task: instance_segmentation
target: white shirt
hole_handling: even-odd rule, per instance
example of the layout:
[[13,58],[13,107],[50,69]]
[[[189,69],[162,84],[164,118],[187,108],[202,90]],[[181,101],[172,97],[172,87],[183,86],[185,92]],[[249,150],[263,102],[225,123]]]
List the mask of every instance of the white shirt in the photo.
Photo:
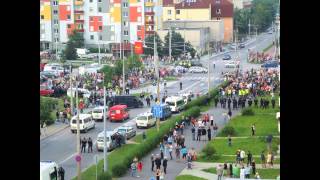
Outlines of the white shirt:
[[243,151],[240,152],[240,157],[243,158],[245,157],[245,152]]

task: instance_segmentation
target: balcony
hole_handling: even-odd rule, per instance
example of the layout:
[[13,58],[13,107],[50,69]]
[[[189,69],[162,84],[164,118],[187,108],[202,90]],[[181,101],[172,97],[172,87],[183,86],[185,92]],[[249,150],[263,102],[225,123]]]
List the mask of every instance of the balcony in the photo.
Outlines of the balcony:
[[156,14],[153,12],[145,12],[145,15],[149,15],[148,16]]
[[76,6],[82,6],[84,2],[83,0],[76,0],[75,3]]
[[146,20],[145,24],[150,24],[148,25],[152,24],[155,24],[154,20]]
[[75,30],[78,32],[82,32],[83,34],[84,30],[85,29],[79,29]]
[[74,13],[77,14],[84,14],[84,11],[82,10],[74,10]]
[[154,2],[145,2],[145,6],[148,7],[153,7],[154,6]]
[[78,19],[74,21],[77,23],[82,23],[83,25],[84,21],[85,20],[80,20]]

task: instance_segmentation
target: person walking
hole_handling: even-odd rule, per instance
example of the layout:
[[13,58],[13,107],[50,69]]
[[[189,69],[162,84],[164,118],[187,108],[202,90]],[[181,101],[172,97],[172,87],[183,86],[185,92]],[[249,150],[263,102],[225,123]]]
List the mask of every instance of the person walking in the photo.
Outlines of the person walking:
[[195,127],[193,125],[191,130],[192,134],[192,140],[195,141]]
[[212,114],[210,117],[210,125],[213,126],[214,120],[214,118]]
[[140,160],[137,165],[137,169],[140,174],[142,172],[143,164]]
[[133,177],[137,177],[136,173],[137,169],[136,163],[134,162],[132,162],[131,167],[131,176]]
[[180,82],[180,90],[182,90],[182,82]]
[[211,132],[210,125],[207,130],[208,140],[209,141],[211,141]]
[[263,169],[264,168],[266,168],[266,161],[264,151],[262,151],[260,156]]
[[161,160],[159,156],[157,154],[156,160],[155,158],[156,169],[160,169],[161,165]]
[[222,166],[220,163],[216,168],[217,176],[218,174],[218,179],[216,180],[222,180],[223,170]]
[[155,158],[153,153],[150,158],[151,160],[151,171],[154,171]]
[[244,163],[245,155],[245,151],[243,150],[242,149],[240,153],[241,163]]
[[58,174],[60,178],[60,180],[64,180],[65,172],[65,170],[61,167],[59,167],[58,172]]
[[240,180],[244,180],[245,178],[245,169],[243,165],[240,170]]
[[231,162],[229,165],[229,177],[231,177],[232,179],[233,175],[233,167]]
[[91,138],[89,136],[88,141],[88,153],[91,152],[92,154],[92,147],[93,143]]
[[175,151],[176,159],[179,160],[180,158],[180,148],[176,143],[175,147]]
[[81,146],[82,144],[81,153],[84,152],[85,154],[85,152],[87,141],[85,137],[82,139]]
[[252,163],[252,155],[250,151],[248,151],[247,158],[247,166],[251,165]]
[[169,146],[169,150],[170,160],[174,159],[172,157],[172,155],[173,147],[171,143]]
[[150,100],[149,95],[146,99],[147,105],[149,108],[150,106]]
[[252,174],[255,175],[256,171],[256,164],[254,160],[253,159],[251,164],[252,168]]
[[255,135],[256,127],[255,129],[255,124],[252,124],[251,128],[252,134],[253,137]]
[[202,129],[198,128],[197,131],[197,141],[201,141],[201,139]]
[[270,169],[272,166],[272,161],[271,163],[272,157],[272,155],[270,151],[267,155],[267,164]]
[[232,141],[231,137],[232,136],[228,135],[228,145],[230,148],[232,144],[231,140]]
[[166,173],[167,165],[167,161],[168,163],[167,157],[164,157],[164,159],[162,163],[164,172],[166,175],[167,171]]
[[158,169],[156,169],[156,180],[160,180],[161,171],[160,168]]

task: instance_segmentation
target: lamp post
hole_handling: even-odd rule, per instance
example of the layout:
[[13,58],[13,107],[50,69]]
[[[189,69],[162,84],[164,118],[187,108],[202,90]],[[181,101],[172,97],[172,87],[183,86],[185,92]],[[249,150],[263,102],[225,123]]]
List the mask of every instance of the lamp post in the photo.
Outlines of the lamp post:
[[78,82],[76,82],[76,98],[77,114],[77,136],[76,137],[77,141],[76,139],[77,145],[77,153],[79,157],[80,155],[80,160],[77,161],[77,174],[78,180],[81,180],[81,162],[80,145],[80,132],[79,115],[79,107],[78,90]]
[[108,171],[107,170],[107,150],[106,135],[106,112],[107,114],[106,109],[106,88],[105,85],[103,90],[104,94],[104,107],[103,111],[104,125],[104,172]]

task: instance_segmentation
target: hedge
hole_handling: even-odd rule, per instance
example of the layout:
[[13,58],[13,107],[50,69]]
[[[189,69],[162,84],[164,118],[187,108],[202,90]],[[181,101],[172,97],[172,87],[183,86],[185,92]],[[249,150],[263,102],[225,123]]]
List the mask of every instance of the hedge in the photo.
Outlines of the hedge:
[[47,125],[53,124],[56,118],[56,110],[63,110],[63,101],[62,99],[47,97],[40,96],[40,124],[41,122],[41,121],[45,121]]

